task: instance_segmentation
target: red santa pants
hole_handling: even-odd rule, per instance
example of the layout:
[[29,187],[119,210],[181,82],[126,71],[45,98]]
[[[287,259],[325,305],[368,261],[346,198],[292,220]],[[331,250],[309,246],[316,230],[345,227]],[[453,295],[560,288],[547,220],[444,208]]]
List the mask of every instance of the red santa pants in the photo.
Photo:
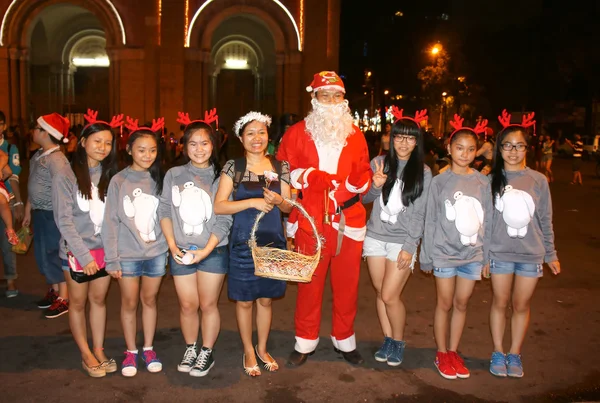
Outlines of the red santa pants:
[[[344,236],[340,252],[336,257],[338,231],[328,225],[324,225],[323,234],[325,241],[321,256],[321,260],[314,273],[310,283],[299,283],[295,315],[296,341],[295,349],[302,353],[309,353],[315,350],[318,345],[323,295],[328,268],[331,267],[330,279],[333,298],[333,311],[331,336],[334,346],[342,351],[352,351],[357,348],[353,327],[357,309],[357,301],[362,249],[363,241],[356,241]],[[313,235],[300,230],[296,234],[296,245],[302,250],[314,250],[310,247],[314,244]]]

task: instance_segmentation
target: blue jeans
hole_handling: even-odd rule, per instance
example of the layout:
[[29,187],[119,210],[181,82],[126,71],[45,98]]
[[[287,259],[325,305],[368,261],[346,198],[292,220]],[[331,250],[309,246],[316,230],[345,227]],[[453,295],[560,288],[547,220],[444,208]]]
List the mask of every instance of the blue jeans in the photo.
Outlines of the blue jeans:
[[[2,220],[0,220],[0,247],[2,254],[2,258],[4,266],[4,279],[9,280],[13,280],[17,279],[16,254],[12,250],[12,245],[8,241],[8,239],[5,235],[6,226]],[[14,218],[14,212],[13,215]]]
[[514,274],[525,277],[538,278],[543,277],[543,264],[529,263],[507,262],[498,261],[492,259],[490,263],[490,272],[493,274]]
[[130,261],[120,261],[122,277],[139,277],[143,276],[148,277],[163,277],[166,273],[166,253],[146,260]]
[[481,280],[481,274],[483,266],[480,262],[472,262],[457,267],[441,268],[434,268],[433,275],[440,278],[451,278],[456,276],[475,281]]
[[48,285],[65,282],[65,279],[62,268],[61,260],[59,256],[59,247],[61,235],[55,223],[52,211],[44,210],[32,210],[33,240],[34,254],[39,271],[46,279]]
[[198,263],[190,265],[179,264],[169,253],[169,263],[172,276],[175,276],[194,274],[198,271],[219,274],[227,274],[229,265],[229,253],[228,246],[220,246],[222,247],[217,247],[203,260]]

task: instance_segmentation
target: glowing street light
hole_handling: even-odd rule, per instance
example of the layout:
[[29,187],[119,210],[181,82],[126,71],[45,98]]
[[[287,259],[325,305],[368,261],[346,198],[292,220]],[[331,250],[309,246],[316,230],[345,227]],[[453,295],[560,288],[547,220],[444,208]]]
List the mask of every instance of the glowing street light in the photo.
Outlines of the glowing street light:
[[431,48],[431,51],[430,51],[433,56],[438,55],[441,50],[442,50],[441,45],[437,44]]
[[385,90],[384,93],[384,95],[387,95],[385,96],[389,95],[390,91],[389,90]]
[[448,95],[447,92],[443,92],[442,95],[444,97],[446,97]]

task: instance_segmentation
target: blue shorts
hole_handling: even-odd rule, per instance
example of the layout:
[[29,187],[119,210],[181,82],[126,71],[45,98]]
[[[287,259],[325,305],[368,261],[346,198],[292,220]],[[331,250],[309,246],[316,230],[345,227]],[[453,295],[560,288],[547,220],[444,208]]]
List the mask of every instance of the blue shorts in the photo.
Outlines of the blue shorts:
[[515,274],[524,277],[539,278],[543,276],[543,264],[530,263],[508,262],[504,262],[495,260],[491,260],[490,265],[490,274]]
[[481,279],[481,275],[483,266],[481,262],[474,262],[455,267],[445,268],[439,268],[435,267],[433,271],[433,275],[440,278],[451,278],[457,276],[467,279],[476,281]]
[[122,261],[120,262],[122,273],[122,277],[139,277],[143,276],[148,277],[163,277],[166,273],[166,253],[151,259],[134,261]]
[[199,271],[218,274],[227,274],[229,265],[229,253],[228,246],[220,246],[222,247],[217,247],[203,260],[195,264],[185,265],[179,263],[169,254],[169,262],[171,274],[174,276],[179,276],[193,274]]

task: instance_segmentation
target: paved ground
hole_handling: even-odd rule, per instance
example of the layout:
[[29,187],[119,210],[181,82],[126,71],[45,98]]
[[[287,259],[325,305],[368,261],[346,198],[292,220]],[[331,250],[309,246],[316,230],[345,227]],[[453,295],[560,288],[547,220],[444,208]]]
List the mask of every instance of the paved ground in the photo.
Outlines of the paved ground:
[[[600,180],[592,177],[593,164],[585,164],[584,187],[569,186],[570,164],[566,161],[556,161],[557,182],[552,185],[558,251],[564,272],[556,278],[546,271],[533,300],[531,325],[523,351],[525,377],[520,380],[495,378],[488,373],[487,364],[492,347],[488,327],[488,317],[491,294],[489,281],[478,284],[470,304],[466,327],[460,349],[472,371],[472,377],[467,380],[448,381],[438,375],[433,365],[435,350],[432,327],[435,293],[433,279],[416,270],[403,294],[408,308],[407,347],[404,363],[394,370],[373,360],[372,355],[381,339],[369,277],[364,263],[360,287],[359,311],[356,326],[359,349],[366,358],[365,365],[356,368],[349,366],[333,351],[329,340],[331,300],[329,294],[325,297],[321,342],[315,355],[300,369],[292,370],[284,367],[277,373],[251,379],[243,374],[241,343],[237,334],[233,304],[227,300],[225,290],[221,296],[222,330],[216,349],[216,365],[207,377],[196,379],[175,370],[184,350],[178,323],[178,307],[172,279],[166,278],[160,291],[158,328],[155,347],[164,364],[164,372],[152,375],[142,369],[133,380],[115,374],[99,380],[87,377],[80,368],[78,351],[71,337],[66,316],[52,320],[44,319],[34,303],[46,290],[35,266],[32,252],[18,260],[20,297],[8,300],[0,296],[0,402],[85,402],[108,401],[181,402],[399,402],[410,401],[439,402],[563,402],[600,400],[600,372],[598,347],[600,343],[600,280],[596,261],[600,247],[600,213]],[[272,355],[282,363],[293,347],[293,314],[297,287],[290,285],[285,298],[274,303],[274,323],[269,345]],[[106,352],[120,361],[124,345],[119,322],[119,288],[114,282],[109,293]]]

